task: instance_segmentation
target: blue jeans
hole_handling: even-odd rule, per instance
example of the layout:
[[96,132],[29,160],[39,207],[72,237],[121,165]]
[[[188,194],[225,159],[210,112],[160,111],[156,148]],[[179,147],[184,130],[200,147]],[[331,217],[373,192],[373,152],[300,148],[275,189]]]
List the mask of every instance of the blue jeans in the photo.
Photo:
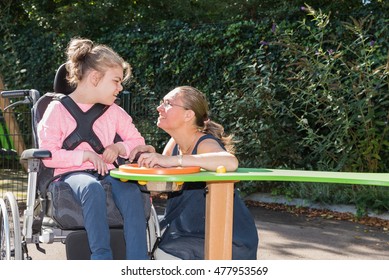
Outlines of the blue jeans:
[[[84,172],[77,172],[67,176],[62,180],[69,184],[82,208],[84,220],[84,225],[87,233],[89,245],[91,250],[91,259],[95,260],[112,259],[113,257],[110,245],[110,234],[107,219],[106,194],[101,182],[94,175]],[[124,223],[124,232],[126,244],[126,259],[148,259],[147,252],[146,229],[146,220],[144,210],[142,195],[137,185],[132,183],[125,183],[108,176],[104,179],[111,183],[113,198],[117,207],[122,215]]]

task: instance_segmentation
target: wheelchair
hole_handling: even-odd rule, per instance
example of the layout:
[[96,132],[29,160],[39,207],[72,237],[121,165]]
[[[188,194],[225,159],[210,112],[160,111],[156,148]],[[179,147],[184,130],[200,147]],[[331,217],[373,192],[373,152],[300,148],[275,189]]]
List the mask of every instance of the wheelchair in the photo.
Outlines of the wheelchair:
[[[1,98],[25,98],[10,104],[6,109],[22,104],[31,104],[33,143],[34,148],[23,151],[20,160],[27,162],[28,182],[26,207],[21,220],[17,201],[12,192],[7,192],[0,200],[0,233],[1,237],[0,250],[0,260],[30,260],[27,244],[35,244],[38,251],[45,251],[38,245],[42,243],[49,244],[56,242],[62,242],[66,247],[66,257],[70,260],[82,260],[90,259],[90,252],[86,232],[83,226],[83,220],[80,206],[76,203],[72,195],[70,187],[62,182],[55,182],[51,170],[42,164],[42,160],[52,157],[50,151],[39,149],[37,138],[37,125],[41,119],[45,110],[50,102],[60,94],[65,96],[74,90],[66,81],[66,69],[63,63],[57,70],[54,81],[54,91],[42,95],[36,90],[14,90],[1,92]],[[110,228],[112,250],[114,259],[125,259],[125,242],[123,234],[123,226],[120,213],[113,202],[109,184],[103,184],[107,194],[108,221]],[[152,203],[150,193],[143,187],[139,185],[143,194],[146,217],[148,252],[150,259],[155,259],[155,253],[161,232],[157,213]]]

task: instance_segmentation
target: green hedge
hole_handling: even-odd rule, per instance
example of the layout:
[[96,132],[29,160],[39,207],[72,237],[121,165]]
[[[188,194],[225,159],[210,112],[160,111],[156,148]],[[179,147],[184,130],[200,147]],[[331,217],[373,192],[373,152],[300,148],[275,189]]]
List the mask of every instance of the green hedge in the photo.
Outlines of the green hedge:
[[[305,5],[301,12],[291,11],[293,20],[236,21],[228,23],[195,25],[173,21],[159,23],[154,26],[131,28],[123,27],[91,39],[111,46],[130,62],[133,68],[134,76],[127,89],[135,100],[143,104],[142,109],[131,111],[142,132],[148,135],[148,141],[160,150],[166,141],[166,134],[156,134],[155,122],[157,101],[170,90],[179,85],[192,85],[206,93],[211,103],[212,118],[225,126],[227,132],[235,134],[237,141],[237,154],[243,167],[286,168],[372,172],[387,172],[389,167],[388,123],[389,119],[388,34],[388,13],[384,2],[355,11],[352,18],[333,16]],[[21,88],[35,88],[43,92],[52,90],[52,80],[56,67],[64,61],[64,51],[70,38],[46,31],[32,24],[27,27],[20,26],[17,30],[8,27],[4,41],[0,48],[0,72],[8,89]]]
[[[155,106],[160,98],[175,86],[187,84],[197,87],[207,94],[212,106],[214,119],[224,124],[227,131],[235,134],[238,140],[238,154],[243,166],[306,168],[375,172],[386,171],[388,167],[387,115],[388,107],[387,93],[388,89],[387,71],[388,29],[387,19],[380,14],[348,21],[344,23],[327,21],[326,14],[312,10],[308,16],[302,11],[300,22],[261,23],[250,21],[242,21],[226,24],[199,25],[195,26],[178,22],[164,22],[153,28],[137,29],[120,28],[93,40],[110,45],[133,65],[134,77],[127,90],[139,100],[146,98],[152,102],[149,108],[150,119],[156,116]],[[56,36],[36,26],[19,27],[17,35],[10,32],[1,46],[1,71],[7,88],[35,88],[43,92],[52,91],[52,79],[56,69],[64,60],[64,51],[70,38]]]

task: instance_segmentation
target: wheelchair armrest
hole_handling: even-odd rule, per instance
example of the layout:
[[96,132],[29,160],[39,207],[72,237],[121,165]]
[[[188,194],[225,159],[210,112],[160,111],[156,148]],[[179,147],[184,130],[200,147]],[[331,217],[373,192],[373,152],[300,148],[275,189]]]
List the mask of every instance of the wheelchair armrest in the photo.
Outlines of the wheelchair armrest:
[[51,152],[48,150],[46,150],[33,148],[25,150],[22,152],[20,160],[38,159],[42,159],[51,158]]

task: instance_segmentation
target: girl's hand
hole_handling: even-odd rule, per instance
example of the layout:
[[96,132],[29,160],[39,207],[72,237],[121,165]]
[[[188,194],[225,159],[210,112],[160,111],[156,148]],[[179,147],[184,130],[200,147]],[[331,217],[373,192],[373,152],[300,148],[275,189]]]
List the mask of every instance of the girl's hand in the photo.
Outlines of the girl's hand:
[[92,151],[84,151],[83,162],[84,162],[88,161],[92,163],[95,169],[99,174],[104,175],[108,174],[108,169],[107,165],[100,156],[96,153]]
[[108,146],[107,146],[104,151],[102,157],[103,161],[107,163],[112,163],[117,159],[120,154],[120,147],[117,145],[119,144],[112,144]]

